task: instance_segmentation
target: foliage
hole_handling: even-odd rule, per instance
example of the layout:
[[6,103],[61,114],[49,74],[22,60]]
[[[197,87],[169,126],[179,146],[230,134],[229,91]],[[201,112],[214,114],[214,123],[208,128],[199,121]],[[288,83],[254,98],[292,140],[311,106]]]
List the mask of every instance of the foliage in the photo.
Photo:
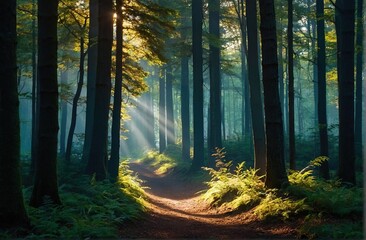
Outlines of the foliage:
[[[78,173],[72,172],[62,179],[63,183],[59,186],[60,194],[63,204],[59,206],[52,205],[50,200],[45,199],[45,205],[39,208],[28,207],[28,212],[31,220],[32,228],[25,238],[28,239],[51,238],[114,238],[118,237],[118,226],[129,220],[137,220],[145,209],[144,192],[140,185],[141,181],[129,169],[127,163],[123,162],[120,166],[119,171],[120,175],[117,183],[111,183],[107,180],[102,182],[98,182],[88,176],[79,176]],[[31,192],[31,188],[25,190],[25,197],[28,199]],[[0,236],[8,237],[5,233],[0,233]],[[15,236],[7,235],[11,238]]]
[[306,171],[294,172],[288,176],[290,184],[286,190],[292,195],[296,197],[306,198],[306,202],[317,212],[323,212],[343,217],[347,215],[354,214],[362,217],[363,207],[363,189],[356,187],[349,187],[342,185],[340,181],[336,180],[327,181],[317,178],[313,175],[313,170]]
[[245,162],[238,164],[233,173],[229,172],[232,165],[231,161],[224,163],[225,153],[222,149],[218,149],[216,153],[212,155],[216,158],[216,165],[220,168],[217,170],[210,168],[204,168],[204,170],[208,171],[211,177],[210,181],[206,183],[210,188],[201,197],[212,205],[217,206],[223,205],[233,210],[235,210],[243,206],[252,206],[260,201],[261,196],[265,194],[265,188],[263,183],[260,178],[256,173],[257,171],[251,168],[246,170],[245,166]]
[[267,190],[265,197],[260,203],[254,210],[254,213],[262,220],[267,218],[274,217],[280,217],[283,219],[288,219],[292,215],[299,214],[299,213],[311,210],[311,208],[305,203],[305,199],[297,200],[286,197],[282,197],[274,190]]
[[256,175],[257,170],[250,168],[246,170],[244,161],[238,165],[234,170],[231,170],[232,162],[225,162],[225,153],[222,149],[218,149],[215,155],[218,169],[208,168],[204,168],[211,175],[211,180],[206,183],[209,188],[202,195],[203,200],[207,201],[212,206],[235,210],[242,208],[248,209],[252,208],[254,213],[260,220],[278,218],[285,220],[299,214],[308,214],[302,231],[308,235],[314,228],[318,236],[351,237],[361,236],[362,232],[359,224],[348,222],[340,224],[335,223],[332,227],[338,229],[330,235],[327,235],[326,225],[321,221],[321,226],[317,226],[311,222],[313,216],[325,215],[332,218],[339,219],[362,219],[363,207],[363,192],[362,188],[341,185],[341,182],[337,180],[326,181],[315,176],[313,169],[317,167],[325,161],[329,161],[327,157],[319,157],[311,161],[307,167],[300,171],[294,171],[289,174],[289,186],[283,189],[266,189],[260,177]]
[[159,151],[154,151],[152,150],[147,152],[147,154],[142,158],[137,161],[139,162],[150,165],[151,167],[155,168],[155,173],[159,175],[167,173],[176,169],[180,171],[188,169],[190,165],[190,162],[185,162],[181,160],[181,149],[179,145],[169,145],[166,150],[162,153],[157,152]]
[[[320,236],[325,236],[329,239],[364,239],[363,230],[363,225],[361,221],[356,222],[348,220],[342,220],[335,222],[330,219],[324,219],[321,214],[316,214],[318,215],[313,214],[306,217],[305,223],[300,229],[300,234],[305,237],[309,239],[314,239]],[[338,226],[335,229],[334,225]]]

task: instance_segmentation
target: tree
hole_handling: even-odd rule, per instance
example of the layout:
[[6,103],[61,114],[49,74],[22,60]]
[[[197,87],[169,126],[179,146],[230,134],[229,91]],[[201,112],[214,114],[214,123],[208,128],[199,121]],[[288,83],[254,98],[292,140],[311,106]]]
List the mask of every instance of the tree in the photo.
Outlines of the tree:
[[113,38],[113,0],[98,0],[98,28],[97,63],[95,96],[94,113],[93,133],[92,134],[90,154],[86,172],[91,175],[94,174],[97,180],[103,180],[106,176],[107,147],[108,135],[108,130],[109,108],[111,93],[111,54]]
[[356,52],[356,92],[355,126],[355,130],[356,158],[358,159],[362,159],[362,119],[363,121],[362,112],[362,86],[363,52],[363,35],[364,37],[363,30],[363,0],[357,0],[357,19]]
[[57,70],[57,32],[58,10],[58,0],[38,0],[38,77],[40,93],[39,94],[39,114],[38,118],[39,123],[38,132],[38,149],[37,158],[35,164],[35,174],[34,185],[30,201],[30,206],[38,207],[44,203],[46,196],[56,205],[61,203],[58,193],[57,172],[57,149],[58,121],[58,93]]
[[39,87],[37,75],[37,37],[36,20],[37,22],[36,15],[36,1],[32,0],[32,128],[31,132],[32,136],[31,149],[31,165],[29,174],[32,179],[34,175],[35,164],[38,145],[37,140],[38,142],[37,132],[38,134],[38,119],[37,121],[39,102]]
[[[316,3],[317,32],[317,65],[318,93],[317,91],[318,104],[317,108],[318,112],[318,123],[320,146],[320,155],[324,156],[328,156],[328,145],[327,114],[326,91],[326,58],[325,39],[324,16],[324,0],[317,0]],[[324,179],[329,179],[329,169],[328,162],[326,161],[321,164],[320,170],[320,174]]]
[[254,163],[256,169],[258,169],[258,175],[265,175],[266,159],[266,146],[264,124],[264,120],[262,98],[262,94],[260,81],[258,59],[259,59],[258,52],[258,37],[257,30],[258,32],[257,23],[257,5],[256,1],[252,0],[247,0],[246,7],[247,19],[248,41],[248,74],[250,90],[251,114],[252,118],[253,134],[254,149],[255,153]]
[[86,111],[85,134],[83,149],[83,162],[87,162],[89,159],[91,147],[92,131],[93,133],[94,113],[95,98],[96,78],[97,56],[98,51],[97,47],[98,27],[98,0],[89,0],[89,24],[88,43],[87,78],[87,90]]
[[166,100],[166,117],[167,145],[170,145],[175,144],[175,134],[174,123],[174,119],[173,90],[173,78],[172,67],[171,63],[168,63],[166,69]]
[[[182,135],[182,160],[190,160],[190,112],[189,108],[190,104],[189,101],[190,97],[189,86],[189,53],[183,48],[181,59],[181,113]],[[187,38],[187,24],[188,20],[186,8],[182,12],[182,21],[181,26],[182,24],[181,35],[182,41],[184,45],[183,46],[187,45],[185,42]]]
[[61,111],[60,132],[60,155],[64,157],[65,156],[66,148],[66,128],[67,124],[68,108],[68,103],[65,96],[66,96],[68,81],[68,74],[67,69],[63,71],[62,71],[60,75],[61,86],[60,87]]
[[111,145],[111,154],[110,159],[108,165],[108,171],[112,179],[116,180],[118,176],[119,162],[120,138],[121,117],[122,93],[122,74],[123,34],[123,27],[122,4],[122,0],[116,0],[116,14],[117,18],[116,25],[116,68],[114,93],[113,110],[112,114]]
[[20,138],[19,115],[19,105],[17,83],[16,48],[17,37],[16,28],[16,1],[9,0],[0,2],[0,74],[2,78],[0,82],[0,196],[0,228],[6,227],[23,226],[28,225],[28,219],[23,200],[19,163],[20,161]]
[[[210,140],[209,151],[209,158],[212,162],[211,155],[216,152],[216,148],[222,148],[221,118],[221,81],[220,77],[221,73],[220,68],[220,50],[221,46],[220,41],[220,0],[211,0],[208,2],[209,14],[209,32],[211,36],[211,40],[209,46],[209,60],[210,82],[210,102],[209,106],[210,110],[209,118],[209,136]],[[215,165],[211,162],[210,164]]]
[[294,114],[295,116],[294,101],[294,63],[293,56],[294,52],[293,47],[293,0],[288,0],[288,26],[287,30],[288,40],[288,84],[289,118],[289,155],[290,169],[295,170],[296,166],[295,161],[295,121]]
[[193,64],[193,103],[194,101],[193,110],[193,120],[194,142],[194,155],[191,170],[196,171],[200,169],[203,165],[204,161],[204,136],[203,131],[204,127],[203,118],[203,59],[202,36],[203,12],[203,4],[202,0],[193,0],[192,3],[192,42]]
[[166,147],[166,90],[165,73],[165,69],[161,69],[160,71],[159,82],[159,152],[161,153],[165,151]]
[[84,35],[87,25],[87,17],[79,13],[78,15],[83,17],[83,23],[79,22],[79,21],[75,13],[71,10],[70,14],[74,21],[74,22],[78,27],[78,34],[70,30],[70,32],[75,38],[79,40],[79,45],[80,49],[79,56],[79,74],[78,78],[77,87],[72,103],[71,120],[68,135],[66,147],[65,159],[66,163],[71,161],[72,146],[75,129],[76,128],[77,114],[78,103],[81,95],[83,85],[84,85],[85,62],[85,58],[88,52],[85,49],[85,39]]
[[354,121],[354,63],[355,15],[355,0],[337,0],[335,5],[336,17],[337,45],[338,57],[338,61],[337,65],[338,69],[339,115],[339,169],[338,176],[342,181],[354,184],[355,182],[355,166]]
[[267,148],[267,160],[265,185],[270,188],[280,188],[283,184],[288,182],[284,160],[284,145],[283,126],[281,108],[278,89],[278,67],[277,50],[275,13],[273,0],[260,0],[260,18],[261,22],[260,26],[262,49],[263,85],[264,89],[264,103],[266,132]]

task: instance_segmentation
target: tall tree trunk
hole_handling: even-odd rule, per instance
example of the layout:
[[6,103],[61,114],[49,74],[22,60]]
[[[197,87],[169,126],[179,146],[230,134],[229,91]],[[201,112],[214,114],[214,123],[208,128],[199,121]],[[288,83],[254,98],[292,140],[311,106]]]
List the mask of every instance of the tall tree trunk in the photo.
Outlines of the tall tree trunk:
[[71,159],[72,149],[73,138],[75,130],[77,118],[77,112],[78,102],[80,98],[81,93],[84,82],[84,72],[85,66],[84,68],[85,58],[86,54],[84,50],[84,39],[82,36],[80,39],[80,48],[79,69],[79,77],[76,92],[74,97],[73,100],[72,106],[71,121],[68,135],[66,148],[65,161],[69,163]]
[[220,68],[220,13],[220,0],[210,0],[208,4],[209,12],[209,32],[212,36],[214,40],[213,43],[211,40],[209,47],[209,60],[210,82],[210,103],[209,105],[210,109],[209,134],[210,138],[209,153],[209,158],[212,162],[209,164],[214,166],[214,159],[211,159],[211,155],[216,152],[215,148],[222,148],[221,121],[221,81],[220,77],[221,73]]
[[90,17],[89,24],[88,47],[87,78],[87,88],[86,109],[85,136],[83,150],[83,162],[88,162],[90,154],[93,128],[94,120],[95,97],[96,81],[96,75],[98,50],[97,46],[98,42],[97,40],[98,34],[98,0],[89,0],[89,13]]
[[190,158],[190,116],[189,105],[190,107],[189,98],[189,57],[184,55],[181,59],[181,104],[182,138],[182,159],[187,162]]
[[0,228],[26,226],[29,222],[25,208],[23,198],[20,171],[20,139],[19,106],[17,83],[16,48],[17,37],[16,30],[16,1],[8,0],[0,2],[0,74],[1,78],[0,85],[0,173]]
[[355,139],[356,155],[356,159],[361,160],[362,163],[362,119],[363,121],[362,114],[362,83],[363,47],[363,30],[364,32],[363,25],[363,0],[357,0],[357,24],[356,47],[356,77],[356,98],[355,121]]
[[200,169],[204,163],[204,135],[203,106],[203,59],[202,36],[203,12],[203,0],[196,0],[192,2],[192,41],[193,63],[193,103],[194,101],[193,110],[193,119],[194,141],[194,155],[192,164],[191,171],[195,171]]
[[354,59],[355,7],[355,0],[336,0],[336,22],[338,52],[338,60],[340,60],[338,67],[339,76],[338,80],[339,102],[339,171],[338,176],[342,181],[354,184],[355,182],[355,166],[354,121]]
[[34,207],[38,207],[44,204],[44,199],[47,195],[51,201],[56,204],[60,204],[60,199],[58,194],[57,171],[57,155],[58,121],[58,92],[57,69],[57,31],[58,9],[58,0],[38,0],[38,72],[40,92],[39,106],[40,106],[39,112],[38,145],[39,143],[35,169],[35,177],[32,195],[30,201],[30,205]]
[[289,94],[289,155],[290,169],[294,170],[296,169],[295,154],[295,120],[294,115],[295,117],[294,98],[294,73],[293,52],[294,54],[293,45],[293,0],[288,0],[288,26],[287,30],[288,38],[288,68],[289,84],[288,88]]
[[[317,32],[317,69],[318,76],[317,77],[318,80],[317,85],[318,92],[317,93],[318,104],[317,108],[319,136],[320,144],[320,156],[328,156],[328,136],[327,117],[326,84],[326,56],[325,39],[324,16],[324,0],[317,0],[316,3]],[[327,160],[326,162],[323,162],[320,168],[320,176],[326,179],[329,179],[329,168]]]
[[108,138],[108,127],[109,109],[111,93],[111,55],[113,36],[113,0],[98,0],[98,42],[96,81],[94,115],[94,120],[90,154],[86,172],[91,175],[94,174],[97,180],[103,180],[106,176],[106,163],[108,156],[107,148]]
[[161,69],[160,75],[159,78],[159,152],[161,153],[165,151],[167,142],[166,141],[166,92],[165,73],[165,69]]
[[174,116],[173,93],[173,86],[172,81],[173,83],[173,78],[172,67],[170,63],[168,63],[166,69],[166,126],[167,134],[167,145],[171,145],[175,144],[175,135]]
[[255,157],[254,165],[258,172],[259,175],[265,175],[266,157],[266,146],[264,124],[264,118],[261,87],[259,74],[258,55],[257,14],[257,5],[256,1],[252,0],[248,0],[246,6],[247,17],[248,41],[248,69],[250,89],[251,105],[251,110],[253,130],[253,138]]
[[[278,39],[279,43],[278,44],[278,65],[279,73],[279,93],[281,105],[281,110],[284,114],[283,116],[284,118],[282,119],[286,119],[285,117],[286,113],[285,108],[285,98],[284,73],[284,68],[283,49],[283,35],[284,34],[280,33]],[[282,31],[283,31],[282,19],[280,18],[278,21],[279,30]]]
[[[315,132],[318,128],[318,122],[319,124],[318,115],[318,69],[317,56],[318,52],[317,43],[317,21],[318,20],[314,19],[310,21],[308,29],[311,31],[311,43],[309,48],[311,49],[313,62],[312,64],[313,70],[313,83],[314,105],[314,154],[313,158],[317,156],[318,152],[320,152],[320,143],[319,138],[316,132]],[[312,7],[311,9],[312,1],[308,0],[308,14],[312,16]]]
[[[68,107],[68,103],[66,99],[61,99],[61,114],[60,133],[60,155],[65,158],[66,146],[66,131],[67,123]],[[61,94],[65,96],[66,96],[67,87],[66,87],[68,83],[68,72],[67,68],[66,70],[61,72],[60,76],[61,80]]]
[[283,184],[288,182],[284,160],[284,145],[283,126],[281,108],[278,87],[278,67],[277,50],[275,13],[273,0],[260,0],[260,13],[261,25],[260,25],[262,48],[263,85],[264,89],[264,102],[267,148],[267,160],[265,185],[270,188],[280,188]]
[[110,159],[108,163],[108,171],[112,180],[114,181],[117,180],[118,176],[120,152],[120,138],[121,118],[122,96],[122,75],[123,39],[123,17],[122,12],[123,0],[116,0],[116,13],[117,17],[116,26],[116,66],[114,94],[113,107],[112,118],[111,141],[111,154]]
[[34,175],[35,168],[35,164],[37,157],[38,139],[37,135],[38,131],[38,119],[37,119],[39,107],[39,85],[37,75],[37,34],[36,23],[37,19],[36,12],[36,1],[32,0],[32,127],[31,158],[31,163],[29,175],[30,179],[33,179]]

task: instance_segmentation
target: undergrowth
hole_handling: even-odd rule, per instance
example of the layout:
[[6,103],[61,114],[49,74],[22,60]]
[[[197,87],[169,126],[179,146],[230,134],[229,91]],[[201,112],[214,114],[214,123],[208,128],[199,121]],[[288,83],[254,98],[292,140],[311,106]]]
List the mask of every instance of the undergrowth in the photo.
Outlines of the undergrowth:
[[[352,236],[362,235],[362,224],[357,224],[357,221],[362,221],[363,207],[363,189],[358,187],[349,187],[342,185],[340,181],[336,180],[326,181],[315,176],[314,169],[328,159],[324,157],[319,157],[309,163],[309,165],[301,171],[294,171],[289,173],[289,186],[284,189],[267,189],[264,185],[263,180],[263,176],[258,176],[257,171],[252,168],[246,168],[244,162],[239,164],[233,169],[233,165],[231,161],[225,162],[225,153],[221,148],[215,155],[217,168],[203,168],[211,175],[211,180],[206,183],[209,188],[202,194],[202,198],[212,206],[225,208],[233,211],[245,209],[251,209],[259,220],[278,219],[286,220],[298,216],[306,216],[304,227],[299,231],[308,237],[315,237],[311,234],[322,236],[326,236],[326,227],[325,223],[330,219],[349,219],[335,228],[339,229],[333,233],[334,237],[341,238]],[[315,216],[319,219],[320,214],[322,218],[321,224],[315,224],[310,220]],[[348,231],[342,232],[348,228],[352,229],[352,235]]]
[[167,173],[174,170],[182,171],[188,169],[190,165],[191,161],[182,161],[181,156],[181,149],[179,145],[169,145],[165,151],[163,153],[159,153],[159,151],[154,151],[152,150],[148,152],[147,153],[144,157],[138,160],[138,162],[146,164],[154,168],[155,169],[155,173],[159,175]]
[[[32,227],[24,237],[26,239],[72,238],[75,239],[80,238],[84,239],[97,238],[118,238],[118,226],[122,224],[126,221],[137,220],[145,210],[144,192],[140,185],[140,181],[129,169],[127,163],[123,162],[120,166],[119,173],[119,178],[117,183],[112,183],[108,180],[98,182],[88,176],[78,176],[74,173],[64,177],[63,182],[59,188],[59,192],[62,203],[60,206],[54,205],[49,201],[45,200],[46,204],[39,208],[27,207]],[[14,238],[15,236],[8,233],[0,233],[0,238]],[[25,190],[25,199],[29,199],[31,192],[31,187]]]

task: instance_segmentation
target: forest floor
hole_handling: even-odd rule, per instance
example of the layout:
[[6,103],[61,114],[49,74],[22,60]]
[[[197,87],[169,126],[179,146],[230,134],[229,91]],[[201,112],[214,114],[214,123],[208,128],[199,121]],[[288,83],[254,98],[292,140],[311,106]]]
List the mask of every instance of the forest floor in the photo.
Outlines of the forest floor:
[[138,174],[140,179],[144,181],[143,185],[146,189],[149,204],[147,213],[140,221],[126,223],[120,228],[120,238],[166,239],[179,239],[183,238],[194,239],[250,239],[254,238],[258,239],[291,239],[296,238],[296,228],[299,224],[295,222],[285,223],[279,220],[269,222],[259,221],[250,211],[233,212],[227,209],[223,209],[211,208],[199,198],[198,192],[205,189],[205,185],[201,183],[193,181],[189,181],[182,175],[174,172],[163,175],[154,174],[154,170],[145,165],[137,163],[131,163],[130,166],[132,170]]

